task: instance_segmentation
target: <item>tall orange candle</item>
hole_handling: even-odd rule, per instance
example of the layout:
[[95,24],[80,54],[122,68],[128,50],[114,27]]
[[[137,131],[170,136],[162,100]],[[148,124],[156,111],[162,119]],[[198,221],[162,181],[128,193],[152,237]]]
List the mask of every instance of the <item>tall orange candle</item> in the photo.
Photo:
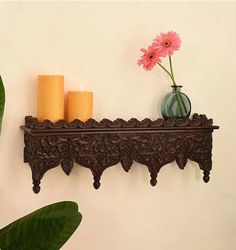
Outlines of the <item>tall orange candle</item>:
[[38,78],[38,106],[37,117],[39,121],[42,121],[46,119],[50,120],[53,122],[55,122],[61,119],[64,119],[64,76],[56,75],[39,75]]
[[67,113],[67,120],[70,122],[74,120],[75,119],[79,119],[84,122],[86,121],[90,118],[92,118],[93,112],[93,93],[88,91],[69,91],[68,94]]

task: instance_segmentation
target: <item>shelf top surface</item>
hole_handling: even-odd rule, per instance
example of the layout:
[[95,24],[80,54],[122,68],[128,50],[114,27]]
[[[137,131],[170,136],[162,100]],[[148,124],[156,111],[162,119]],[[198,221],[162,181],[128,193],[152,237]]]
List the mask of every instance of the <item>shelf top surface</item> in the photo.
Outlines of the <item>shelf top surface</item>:
[[174,119],[166,119],[159,118],[156,120],[151,120],[147,118],[141,121],[140,121],[135,118],[133,118],[127,121],[119,118],[113,121],[108,119],[104,119],[99,122],[93,119],[83,122],[77,119],[71,122],[67,122],[66,120],[60,120],[54,123],[48,120],[44,120],[43,122],[38,122],[37,118],[30,116],[25,116],[25,125],[19,127],[27,133],[34,134],[41,134],[58,133],[62,134],[67,133],[125,133],[133,132],[131,133],[142,132],[161,132],[174,131],[178,132],[189,131],[212,131],[220,127],[213,125],[213,120],[206,117],[206,115],[202,115],[194,114],[190,120],[190,118]]

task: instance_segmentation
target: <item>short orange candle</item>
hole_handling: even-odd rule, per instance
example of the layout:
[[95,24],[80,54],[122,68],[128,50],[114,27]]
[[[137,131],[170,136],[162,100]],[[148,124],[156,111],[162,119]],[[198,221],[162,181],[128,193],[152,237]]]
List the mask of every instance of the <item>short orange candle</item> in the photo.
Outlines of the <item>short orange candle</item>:
[[93,93],[88,91],[69,91],[68,94],[67,113],[67,120],[70,122],[74,120],[74,119],[78,119],[84,122],[86,121],[90,118],[92,118],[93,110]]
[[40,122],[41,122],[46,119],[50,120],[53,122],[55,122],[61,119],[64,119],[64,76],[54,75],[39,75],[38,78],[38,104],[37,117]]

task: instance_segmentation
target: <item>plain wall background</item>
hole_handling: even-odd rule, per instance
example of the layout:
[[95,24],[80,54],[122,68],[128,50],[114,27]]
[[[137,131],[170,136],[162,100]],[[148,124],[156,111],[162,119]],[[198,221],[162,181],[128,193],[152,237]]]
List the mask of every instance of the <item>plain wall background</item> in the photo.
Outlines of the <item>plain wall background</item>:
[[[4,226],[14,220],[44,205],[63,200],[73,200],[78,202],[83,216],[83,221],[76,232],[62,250],[94,249],[99,250],[148,250],[152,249],[165,250],[211,250],[236,250],[236,199],[235,184],[236,180],[235,137],[235,101],[236,30],[236,2],[206,2],[0,2],[0,71],[6,87],[6,106],[2,132],[0,139],[0,157],[1,161],[0,174],[0,227]],[[159,109],[162,98],[170,89],[171,82],[158,66],[152,72],[145,72],[142,68],[137,66],[137,61],[141,55],[140,48],[148,46],[156,35],[171,30],[178,32],[182,40],[182,47],[173,57],[174,70],[177,82],[183,85],[183,90],[192,100],[192,112],[205,113],[209,118],[213,118],[216,125],[220,125],[220,130],[214,132],[213,167],[209,184],[202,182],[202,175],[196,163],[190,161],[183,172],[173,162],[160,170],[157,187],[150,187],[148,168],[135,163],[129,173],[124,172],[120,165],[107,169],[102,176],[102,184],[98,192],[93,189],[91,172],[87,169],[76,166],[68,178],[59,167],[47,172],[42,181],[40,194],[36,195],[32,192],[30,165],[23,163],[23,133],[18,127],[23,124],[25,115],[36,115],[36,87],[38,74],[61,74],[65,76],[66,90],[77,90],[81,84],[94,92],[94,118],[98,120],[104,118],[115,119],[119,117],[126,119],[133,117],[140,119],[147,117],[153,119],[160,117]]]

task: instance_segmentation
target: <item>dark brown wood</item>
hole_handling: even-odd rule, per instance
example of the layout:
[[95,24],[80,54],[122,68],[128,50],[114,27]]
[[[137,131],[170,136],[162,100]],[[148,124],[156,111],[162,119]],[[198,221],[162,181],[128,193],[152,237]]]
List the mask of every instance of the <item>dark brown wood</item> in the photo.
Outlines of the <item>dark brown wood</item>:
[[53,123],[49,120],[39,123],[36,118],[29,116],[25,117],[25,126],[20,126],[24,133],[25,146],[24,151],[24,162],[28,162],[32,170],[33,190],[37,194],[40,190],[40,182],[44,175],[47,171],[60,165],[65,173],[69,176],[75,162],[82,166],[90,169],[93,175],[95,189],[100,188],[100,181],[103,171],[107,168],[120,163],[124,170],[128,172],[135,161],[144,165],[148,168],[151,178],[150,182],[153,187],[157,184],[157,176],[161,168],[168,163],[175,161],[180,169],[184,169],[188,159],[197,162],[204,175],[203,178],[204,182],[208,182],[210,178],[209,176],[212,166],[211,154],[212,150],[212,133],[214,129],[218,129],[218,126],[213,126],[213,121],[204,115],[193,114],[192,120],[188,118],[180,119],[171,119],[165,120],[160,118],[154,121],[147,119],[140,121],[134,118],[128,121],[120,119],[113,121],[105,119],[99,122],[91,119],[84,123],[78,119],[70,123],[64,120]]

